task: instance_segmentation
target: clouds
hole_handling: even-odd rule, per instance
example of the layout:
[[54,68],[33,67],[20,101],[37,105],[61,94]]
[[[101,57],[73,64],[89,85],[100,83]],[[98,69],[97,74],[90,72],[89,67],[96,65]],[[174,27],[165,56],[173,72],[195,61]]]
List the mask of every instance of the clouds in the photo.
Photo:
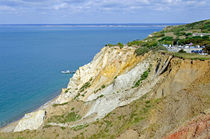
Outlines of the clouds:
[[[133,17],[133,14],[143,16],[154,16],[154,17],[161,14],[162,16],[166,13],[174,13],[172,15],[181,14],[181,12],[186,13],[193,10],[194,11],[200,9],[206,9],[210,12],[209,8],[210,6],[210,0],[0,0],[0,14],[4,14],[11,13],[22,15],[28,14],[33,14],[37,16],[44,14],[50,16],[63,16],[67,17],[73,16],[71,17],[80,16],[93,16],[99,14],[106,16],[110,16],[112,14],[116,16],[123,15]],[[146,18],[148,17],[143,17]]]
[[0,6],[0,11],[15,11],[15,9],[9,6],[3,5]]
[[179,6],[196,5],[200,6],[204,5],[207,1],[208,0],[0,0],[0,5],[2,10],[26,9],[28,8],[37,9],[35,10],[41,9],[56,10],[60,10],[68,8],[79,9],[80,12],[82,8],[83,9],[86,10],[91,8],[101,10],[107,10],[105,9],[113,10],[120,9],[118,8],[133,10],[140,8],[150,8],[150,10],[158,10],[162,8],[160,7],[167,7],[168,9],[172,6]]

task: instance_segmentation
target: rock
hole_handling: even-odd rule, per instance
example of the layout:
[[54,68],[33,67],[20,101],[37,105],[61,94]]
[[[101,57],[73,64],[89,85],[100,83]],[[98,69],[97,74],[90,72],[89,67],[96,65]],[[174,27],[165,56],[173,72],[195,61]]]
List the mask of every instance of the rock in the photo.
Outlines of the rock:
[[25,116],[21,119],[17,125],[14,130],[14,132],[18,132],[23,131],[28,129],[29,130],[34,130],[39,128],[42,124],[46,115],[46,111],[42,110],[39,110],[31,113],[25,114]]
[[198,138],[203,139],[208,139],[209,137],[209,133],[210,123],[209,125],[210,119],[210,114],[206,114],[208,115],[202,115],[200,116],[196,119],[189,122],[186,126],[182,127],[176,132],[168,136],[164,137],[164,139],[190,139],[195,138],[200,139]]

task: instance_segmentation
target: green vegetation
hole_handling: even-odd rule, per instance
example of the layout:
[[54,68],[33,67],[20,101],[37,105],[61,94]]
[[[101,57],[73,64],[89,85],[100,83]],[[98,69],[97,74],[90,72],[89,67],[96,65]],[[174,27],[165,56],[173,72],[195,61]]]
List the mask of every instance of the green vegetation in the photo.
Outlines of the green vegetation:
[[142,42],[141,40],[133,40],[135,41],[128,42],[127,45],[130,46],[139,46],[143,43]]
[[210,45],[208,45],[203,49],[204,51],[205,52],[209,54],[210,54]]
[[71,122],[76,121],[82,118],[81,117],[81,116],[74,112],[69,112],[71,113],[60,115],[52,116],[48,121],[48,122],[63,123]]
[[166,48],[160,45],[159,44],[157,41],[151,40],[146,42],[145,41],[141,41],[141,43],[139,43],[139,47],[135,50],[135,54],[138,55],[136,56],[143,55],[148,52],[151,51],[166,50],[168,50]]
[[61,127],[62,130],[66,129],[66,127]]
[[190,53],[184,53],[170,52],[163,52],[166,53],[173,55],[175,57],[183,58],[184,59],[199,60],[209,60],[210,59],[210,55],[201,55]]
[[105,88],[105,85],[102,85],[101,87],[102,89]]
[[111,44],[109,43],[104,46],[108,46],[111,47],[116,46],[120,46],[118,47],[123,48],[125,46],[121,43],[119,42],[116,44]]
[[52,127],[52,125],[44,125],[43,128],[47,128]]
[[[99,127],[99,131],[98,131],[90,137],[91,139],[100,138],[114,138],[112,139],[119,137],[119,135],[125,132],[126,130],[131,129],[138,129],[140,124],[145,124],[146,121],[147,123],[149,116],[150,118],[151,111],[157,108],[157,104],[161,102],[163,100],[161,99],[152,99],[148,100],[146,94],[139,99],[138,100],[133,102],[128,106],[122,107],[122,108],[108,114],[103,120],[99,121],[97,121],[94,123],[92,123],[98,127]],[[143,128],[142,130],[138,130],[139,133],[141,133],[148,128]],[[153,124],[153,129],[158,128],[158,126],[157,124]],[[126,114],[122,111],[127,111]],[[120,115],[116,114],[119,113],[120,113]],[[150,128],[152,127],[147,127]],[[129,107],[129,111],[128,109]]]
[[150,68],[148,68],[141,76],[141,78],[137,81],[133,87],[134,88],[138,87],[142,82],[144,80],[148,77],[150,70]]
[[104,45],[107,46],[111,47],[116,46],[116,45],[108,43],[109,44]]
[[148,52],[150,51],[150,49],[146,47],[140,47],[136,49],[135,52],[137,56],[142,55],[143,55]]
[[198,36],[193,36],[193,33],[210,33],[210,20],[205,20],[203,21],[197,22],[190,24],[174,26],[169,26],[167,27],[163,30],[159,32],[156,32],[150,35],[150,36],[143,40],[135,40],[126,44],[129,46],[137,46],[140,48],[137,48],[135,52],[137,56],[142,55],[150,51],[166,50],[166,48],[161,46],[163,45],[162,44],[174,45],[178,44],[181,45],[193,43],[193,45],[207,46],[206,47],[206,49],[204,49],[205,52],[210,53],[210,40],[209,36],[202,36],[204,37]]
[[123,44],[119,42],[117,45],[121,48],[125,47],[124,46]]
[[88,124],[83,124],[85,125],[79,125],[75,127],[71,128],[75,131],[77,131],[85,128],[89,126]]
[[65,91],[65,93],[69,93],[68,92],[70,89],[71,88],[67,88]]
[[201,37],[199,36],[196,36],[192,37],[187,37],[184,39],[178,39],[173,43],[176,43],[177,45],[177,43],[182,45],[192,43],[195,45],[202,45],[200,46],[206,45],[204,46],[209,45],[210,47],[210,41],[209,36],[205,36]]
[[80,96],[80,93],[79,93],[73,98],[76,99]]
[[51,105],[54,107],[61,106],[68,104],[68,102],[60,104],[55,104]]
[[103,93],[102,95],[98,96],[97,99],[100,98],[104,97]]
[[91,86],[90,82],[89,81],[87,82],[81,87],[79,91],[82,92],[86,89]]

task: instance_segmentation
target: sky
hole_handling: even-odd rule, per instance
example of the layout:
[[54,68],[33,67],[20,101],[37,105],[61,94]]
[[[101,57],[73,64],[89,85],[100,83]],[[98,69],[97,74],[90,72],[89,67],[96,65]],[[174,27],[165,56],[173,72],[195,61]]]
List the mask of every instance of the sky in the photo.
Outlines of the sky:
[[188,23],[192,22],[206,19],[210,19],[210,0],[0,0],[0,24],[89,24],[112,23]]

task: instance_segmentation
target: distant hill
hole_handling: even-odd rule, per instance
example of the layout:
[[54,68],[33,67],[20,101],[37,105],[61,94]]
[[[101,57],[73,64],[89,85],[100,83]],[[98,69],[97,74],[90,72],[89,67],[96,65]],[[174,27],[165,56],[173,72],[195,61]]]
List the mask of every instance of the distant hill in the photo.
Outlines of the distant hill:
[[150,35],[144,40],[149,41],[157,41],[161,43],[170,44],[181,44],[181,45],[185,44],[192,43],[196,45],[206,45],[204,46],[210,45],[210,38],[209,40],[210,32],[210,18],[209,20],[205,20],[188,24],[182,25],[173,26],[169,26],[165,28],[161,31],[160,32],[156,32]]
[[150,50],[164,50],[163,44],[174,45],[183,45],[192,43],[194,45],[206,46],[205,47],[206,52],[210,53],[210,18],[209,20],[205,20],[188,24],[183,25],[169,26],[168,26],[161,31],[152,33],[148,37],[143,40],[135,40],[127,43],[128,46],[133,46],[140,47],[136,50],[141,53],[136,53],[138,54],[142,54],[142,51],[147,52]]

